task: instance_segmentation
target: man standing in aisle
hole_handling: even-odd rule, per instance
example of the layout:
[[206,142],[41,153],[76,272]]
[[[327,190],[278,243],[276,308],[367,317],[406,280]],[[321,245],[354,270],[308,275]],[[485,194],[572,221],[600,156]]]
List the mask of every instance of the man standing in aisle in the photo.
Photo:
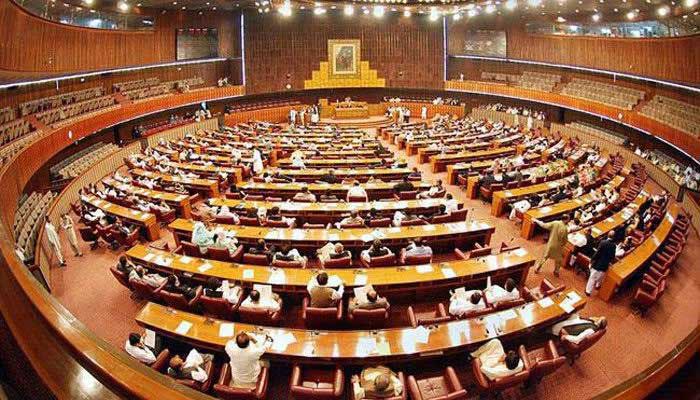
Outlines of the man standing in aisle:
[[585,291],[588,297],[592,294],[593,289],[598,289],[610,265],[615,258],[616,249],[616,245],[613,239],[615,234],[614,230],[611,230],[605,239],[601,241],[591,260],[590,272]]
[[49,244],[56,256],[59,261],[60,266],[66,266],[65,260],[62,254],[60,239],[56,228],[51,222],[47,214],[45,218],[45,230],[46,234]]
[[65,231],[72,249],[75,255],[79,257],[83,255],[79,247],[77,236],[74,227],[74,223],[72,219],[67,212],[61,216],[61,227]]
[[554,274],[555,276],[559,276],[559,271],[563,263],[563,253],[564,247],[568,240],[568,233],[567,224],[569,221],[569,217],[566,213],[562,218],[563,219],[549,222],[544,222],[534,219],[535,223],[542,228],[550,232],[548,242],[542,257],[537,263],[535,272],[540,273],[542,266],[548,259],[552,259],[555,265]]

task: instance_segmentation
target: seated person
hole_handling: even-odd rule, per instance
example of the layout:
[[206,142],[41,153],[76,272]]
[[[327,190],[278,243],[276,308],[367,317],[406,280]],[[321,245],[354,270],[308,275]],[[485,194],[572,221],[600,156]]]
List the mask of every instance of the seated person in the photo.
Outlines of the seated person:
[[393,219],[394,226],[400,226],[404,225],[409,222],[421,221],[428,222],[424,220],[419,216],[411,213],[404,214],[400,211],[396,211],[394,215],[394,221]]
[[415,189],[414,185],[410,182],[408,176],[407,176],[403,178],[402,182],[401,182],[397,184],[393,187],[394,190],[397,194],[401,192],[409,192],[415,190]]
[[558,203],[567,198],[568,196],[563,186],[560,186],[555,194],[550,197],[550,200],[554,203]]
[[267,221],[281,221],[287,224],[290,228],[295,226],[296,219],[294,218],[283,217],[280,212],[280,208],[277,206],[273,206],[267,213],[266,217]]
[[215,215],[218,218],[232,218],[234,223],[235,224],[239,224],[240,221],[238,215],[232,212],[231,212],[229,207],[225,205],[223,205]]
[[133,268],[129,274],[129,282],[131,283],[134,281],[139,280],[146,284],[152,288],[157,288],[163,285],[167,280],[167,278],[155,273],[146,273],[146,270],[141,266],[137,266]]
[[243,288],[237,285],[231,286],[227,280],[222,281],[215,277],[209,277],[205,285],[204,292],[205,296],[213,298],[223,298],[232,304],[237,304],[243,292]]
[[234,254],[238,247],[238,242],[237,240],[230,231],[224,231],[222,230],[215,233],[212,238],[213,242],[210,247],[214,248],[223,249],[227,249],[230,255]]
[[511,211],[509,215],[509,220],[515,220],[518,212],[523,214],[533,207],[533,206],[538,207],[543,203],[543,199],[538,195],[534,195],[532,196],[515,202],[511,204]]
[[282,299],[278,294],[270,292],[268,295],[262,295],[260,291],[254,289],[250,292],[248,297],[241,303],[241,308],[256,309],[263,309],[268,311],[272,313],[276,312],[280,310],[282,305]]
[[454,196],[450,193],[446,193],[445,198],[445,205],[448,213],[451,213],[459,210],[459,204],[457,200],[452,197]]
[[135,265],[129,261],[125,255],[121,255],[123,256],[120,256],[118,262],[116,266],[117,270],[118,270],[128,276],[129,276],[131,272],[135,267]]
[[382,217],[378,212],[376,208],[372,207],[368,212],[364,218],[364,222],[366,226],[369,226],[370,222],[370,221],[382,218]]
[[600,330],[607,328],[607,319],[604,317],[598,317],[582,318],[577,314],[571,314],[569,318],[552,326],[551,331],[552,334],[572,343],[577,344],[587,337]]
[[332,193],[330,189],[327,189],[320,197],[320,201],[323,202],[339,202],[341,201],[337,196]]
[[272,260],[273,264],[276,261],[286,261],[288,262],[293,261],[301,263],[301,267],[305,267],[307,262],[307,257],[301,255],[298,250],[293,248],[289,244],[285,244],[273,253]]
[[291,166],[295,168],[299,168],[303,169],[306,168],[305,165],[303,158],[292,158],[291,161]]
[[348,257],[352,254],[347,250],[345,250],[342,243],[338,243],[334,244],[329,242],[321,248],[317,250],[317,255],[319,259],[324,262],[334,259],[338,259]]
[[303,186],[305,187],[302,187],[300,192],[296,193],[293,198],[294,201],[315,202],[316,201],[316,197],[314,194],[310,192],[308,186]]
[[464,290],[456,290],[451,296],[448,310],[449,314],[459,317],[463,316],[471,312],[482,310],[486,307],[481,291],[477,290],[466,291]]
[[250,247],[247,251],[248,253],[252,254],[263,255],[267,255],[269,259],[272,256],[270,250],[267,245],[265,241],[262,238],[257,241],[255,245]]
[[145,344],[145,337],[143,337],[137,333],[130,333],[129,337],[125,343],[125,350],[128,354],[136,359],[141,362],[147,365],[153,364],[156,360],[155,349],[150,347]]
[[336,306],[342,299],[344,288],[341,282],[337,289],[329,286],[329,278],[327,272],[321,272],[310,280],[307,286],[307,290],[310,296],[310,307],[316,307],[323,308]]
[[437,211],[434,214],[430,215],[431,220],[437,217],[441,217],[450,215],[451,214],[447,212],[447,208],[445,204],[440,204],[438,207]]
[[433,252],[432,250],[425,242],[422,238],[417,238],[410,243],[405,249],[405,256],[432,256]]
[[183,295],[188,301],[194,298],[196,294],[196,290],[190,286],[185,284],[181,283],[179,279],[176,275],[172,274],[167,277],[167,283],[163,290],[173,293],[179,293]]
[[359,376],[354,374],[351,379],[353,395],[353,400],[358,400],[366,398],[385,398],[399,396],[404,392],[403,383],[399,380],[398,375],[388,368],[383,366],[376,367],[369,367],[362,370]]
[[355,180],[352,185],[353,186],[348,189],[346,200],[349,201],[351,197],[357,198],[364,197],[365,201],[368,201],[368,197],[367,193],[363,187],[361,187],[359,181]]
[[420,192],[417,197],[419,199],[427,199],[431,198],[437,194],[439,192],[443,190],[443,185],[442,180],[438,179],[427,191]]
[[[412,171],[411,172],[408,176],[408,178],[419,178],[421,177],[421,173],[418,169],[417,167],[413,167]],[[401,168],[405,168],[406,164],[402,164],[405,165]],[[413,190],[412,188],[411,190]]]
[[176,355],[170,359],[167,371],[167,375],[176,379],[193,380],[199,382],[205,382],[208,378],[208,374],[204,369],[204,365],[213,361],[213,355],[209,354],[200,354],[196,349],[192,349],[184,361],[183,361],[179,355]]
[[472,357],[477,358],[481,361],[481,371],[488,379],[493,380],[513,375],[523,370],[524,365],[517,352],[511,350],[506,353],[503,348],[502,344],[499,339],[492,339],[471,354]]
[[[504,288],[499,285],[490,285],[485,289],[484,294],[486,300],[489,304],[493,304],[499,302],[505,301],[516,300],[520,298],[520,293],[515,282],[512,278],[508,278],[505,283]],[[489,284],[490,284],[490,277],[489,279]]]
[[334,184],[339,182],[339,180],[332,169],[322,176],[319,179],[320,182],[326,182],[324,183]]
[[260,359],[265,352],[271,345],[271,341],[259,335],[242,332],[237,334],[235,340],[229,340],[225,346],[225,351],[229,357],[232,377],[230,386],[246,388],[252,388],[256,387],[261,368],[262,363]]
[[380,239],[375,239],[373,243],[370,248],[362,251],[360,257],[368,263],[371,261],[371,258],[380,257],[392,254],[391,250],[387,247],[383,246]]
[[[356,295],[349,303],[349,311],[351,312],[355,309],[369,310],[378,309],[386,309],[390,307],[389,303],[386,298],[378,296],[377,292],[369,285],[368,290],[358,293],[358,290],[355,291]],[[365,296],[360,295],[364,292]]]
[[206,253],[207,248],[213,244],[213,235],[202,221],[196,221],[193,227],[192,236],[191,242],[195,245],[199,247],[200,251]]
[[349,216],[348,216],[344,218],[339,222],[336,225],[337,229],[347,225],[364,225],[364,220],[363,218],[359,216],[359,214],[357,210],[352,210]]

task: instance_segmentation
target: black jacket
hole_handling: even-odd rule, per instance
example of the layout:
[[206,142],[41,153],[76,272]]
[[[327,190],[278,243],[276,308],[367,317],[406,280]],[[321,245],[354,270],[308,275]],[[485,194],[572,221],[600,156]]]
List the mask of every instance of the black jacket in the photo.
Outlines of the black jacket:
[[600,242],[595,254],[593,256],[591,262],[591,268],[600,271],[607,271],[611,263],[615,258],[616,246],[614,241],[610,239],[606,238]]

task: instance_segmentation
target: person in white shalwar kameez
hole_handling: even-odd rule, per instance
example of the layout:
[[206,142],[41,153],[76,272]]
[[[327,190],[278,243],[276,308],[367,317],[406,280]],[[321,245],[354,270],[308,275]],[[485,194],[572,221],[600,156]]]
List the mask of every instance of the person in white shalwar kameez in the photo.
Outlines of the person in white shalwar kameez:
[[197,221],[194,225],[192,233],[192,243],[198,246],[202,252],[206,252],[207,248],[213,244],[213,236],[211,232],[207,228],[203,222]]
[[225,346],[225,350],[230,359],[230,364],[232,376],[231,381],[231,385],[235,387],[255,387],[261,370],[261,358],[269,346],[269,342],[266,341],[264,337],[256,336],[242,332],[237,335],[235,340],[228,341]]
[[259,150],[256,148],[254,149],[253,150],[253,171],[255,175],[259,174],[263,171],[264,167],[261,154]]
[[481,365],[480,370],[488,379],[492,380],[513,375],[523,370],[524,366],[523,362],[516,352],[510,351],[506,354],[502,345],[499,339],[494,338],[472,353],[472,357],[480,359]]
[[71,217],[67,213],[62,215],[61,220],[61,227],[65,231],[72,249],[76,256],[81,256],[83,255],[79,247],[77,236],[74,227],[74,223]]
[[501,287],[500,285],[489,285],[484,291],[484,296],[486,297],[486,301],[490,304],[494,304],[498,302],[516,300],[520,298],[520,293],[513,279],[511,277],[505,281],[505,287]]
[[65,260],[62,254],[60,239],[57,231],[55,226],[51,222],[47,215],[45,218],[45,230],[48,241],[50,246],[58,259],[61,266],[66,266]]

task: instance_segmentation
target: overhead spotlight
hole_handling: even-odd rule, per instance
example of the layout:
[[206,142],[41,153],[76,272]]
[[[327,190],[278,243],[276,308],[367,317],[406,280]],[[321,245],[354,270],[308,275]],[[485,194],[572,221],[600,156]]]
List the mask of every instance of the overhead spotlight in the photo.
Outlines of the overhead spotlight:
[[436,7],[431,7],[430,10],[429,20],[431,21],[435,21],[439,19],[439,13]]
[[691,8],[698,4],[698,0],[685,0],[684,3],[685,7]]
[[452,19],[455,21],[457,21],[461,19],[461,15],[460,13],[456,13],[452,15]]
[[470,18],[475,16],[478,15],[478,10],[476,9],[470,9],[472,10],[468,10],[467,14]]
[[505,4],[506,9],[510,10],[514,10],[517,6],[517,0],[507,0]]
[[592,20],[595,22],[599,22],[601,18],[601,14],[597,13],[592,15]]
[[409,9],[405,9],[403,12],[403,16],[406,17],[411,17],[411,15],[412,15],[410,10]]
[[326,9],[322,7],[315,7],[313,11],[314,14],[317,15],[321,15],[326,13]]
[[566,22],[566,19],[560,16],[558,17],[557,17],[556,21],[560,23],[562,23]]
[[366,9],[363,9],[363,14],[365,15],[369,15],[370,11],[368,8],[364,8]]
[[665,6],[662,6],[657,9],[657,13],[660,17],[664,17],[668,15],[670,13],[670,9],[668,6],[664,5]]
[[83,3],[89,6],[93,4],[94,2],[94,0],[83,0]]
[[485,8],[485,12],[488,14],[492,14],[496,9],[495,5],[491,4],[488,4]]
[[292,14],[292,10],[291,1],[289,0],[285,0],[285,1],[282,6],[278,9],[278,11],[282,16],[287,17],[291,16]]
[[539,7],[542,1],[540,0],[528,0],[528,4],[533,7]]
[[627,19],[632,20],[636,18],[637,17],[637,13],[634,11],[629,11],[626,15]]
[[354,7],[351,5],[346,5],[344,8],[344,15],[348,16],[352,16],[354,13]]
[[126,12],[130,9],[129,4],[124,1],[120,1],[117,6],[118,6],[118,9],[123,12]]
[[384,16],[385,10],[384,6],[374,6],[373,11],[373,16],[377,18],[380,18]]

